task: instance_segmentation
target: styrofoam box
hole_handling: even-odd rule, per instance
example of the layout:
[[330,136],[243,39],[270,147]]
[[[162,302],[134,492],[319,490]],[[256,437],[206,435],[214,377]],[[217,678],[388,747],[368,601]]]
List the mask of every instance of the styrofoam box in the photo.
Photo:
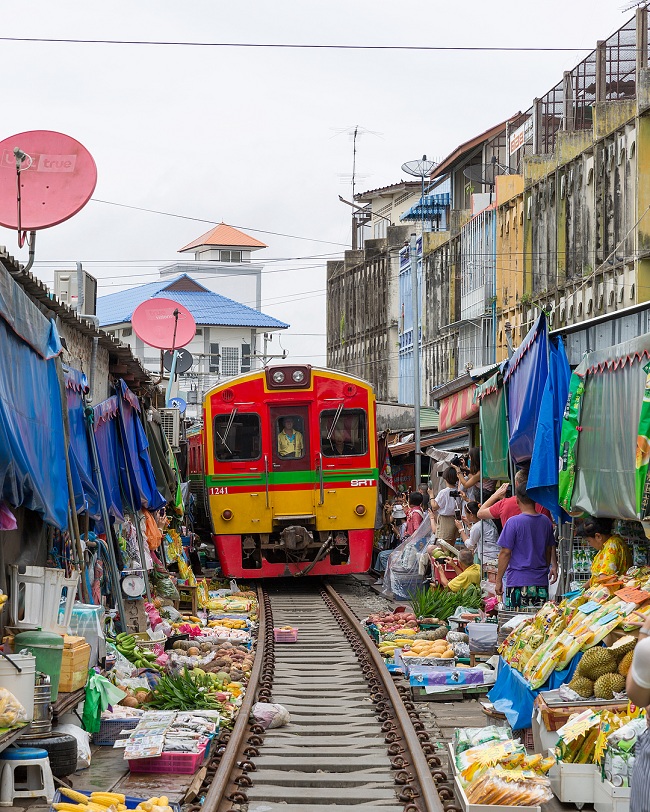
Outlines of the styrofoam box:
[[629,812],[630,798],[631,789],[628,787],[616,787],[607,780],[600,780],[597,776],[594,782],[594,796],[593,800],[595,812]]
[[[585,803],[594,803],[594,785],[600,778],[598,767],[593,764],[577,764],[561,762],[557,762],[555,766],[550,769],[549,776],[552,789],[557,798],[562,802],[580,804],[580,808]],[[549,749],[548,756],[554,756],[554,751]]]
[[[456,791],[462,807],[467,812],[511,812],[516,809],[525,812],[541,812],[541,806],[509,806],[499,805],[477,804],[470,804],[466,796],[463,788],[457,776],[454,779]],[[622,812],[621,809],[616,812]]]

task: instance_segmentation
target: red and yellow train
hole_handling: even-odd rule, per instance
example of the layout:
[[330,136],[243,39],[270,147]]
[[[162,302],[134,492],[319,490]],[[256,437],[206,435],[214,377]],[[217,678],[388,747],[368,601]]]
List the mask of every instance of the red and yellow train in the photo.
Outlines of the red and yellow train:
[[204,399],[203,429],[188,433],[190,475],[201,491],[224,575],[244,577],[271,577],[354,573],[367,571],[371,562],[377,499],[378,476],[375,397],[371,386],[365,381],[340,372],[303,365],[272,366],[231,379],[212,389]]

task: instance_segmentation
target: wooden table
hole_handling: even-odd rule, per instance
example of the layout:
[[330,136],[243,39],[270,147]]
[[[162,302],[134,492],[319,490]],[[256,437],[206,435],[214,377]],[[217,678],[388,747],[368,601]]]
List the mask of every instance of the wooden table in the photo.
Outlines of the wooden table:
[[17,729],[8,730],[4,734],[0,735],[0,752],[4,751],[8,747],[23,735],[28,735],[30,730],[30,725],[26,725]]

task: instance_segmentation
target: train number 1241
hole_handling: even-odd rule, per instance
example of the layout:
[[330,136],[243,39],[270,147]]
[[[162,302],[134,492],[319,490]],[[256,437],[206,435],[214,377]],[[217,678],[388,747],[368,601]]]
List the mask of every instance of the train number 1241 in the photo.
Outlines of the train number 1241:
[[224,495],[228,494],[228,486],[222,486],[220,487],[211,487],[209,490],[210,495]]

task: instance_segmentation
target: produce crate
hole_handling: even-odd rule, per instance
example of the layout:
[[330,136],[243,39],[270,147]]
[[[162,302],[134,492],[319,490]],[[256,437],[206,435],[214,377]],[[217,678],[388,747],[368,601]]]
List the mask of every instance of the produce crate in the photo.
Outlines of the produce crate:
[[[594,802],[594,789],[595,783],[601,781],[598,767],[593,764],[576,764],[558,761],[550,770],[549,777],[554,794],[563,803],[575,803],[580,809],[584,803],[590,804]],[[554,756],[554,749],[548,749],[548,756]]]
[[597,776],[594,781],[593,790],[593,800],[595,812],[629,812],[631,789],[628,787],[615,787],[612,783],[605,779],[601,779]]
[[164,648],[167,639],[157,640],[151,640],[147,632],[133,634],[136,640],[136,645],[144,649],[152,650],[157,644]]
[[296,643],[298,640],[298,628],[289,629],[274,628],[274,641],[277,643]]
[[541,692],[535,699],[535,706],[541,714],[543,724],[547,731],[555,731],[562,727],[573,714],[580,713],[588,707],[598,710],[604,708],[615,713],[625,712],[627,705],[627,701],[605,700],[585,700],[555,706],[546,704],[543,694],[552,692]]
[[[125,796],[125,805],[127,809],[134,810],[141,803],[147,800],[147,799]],[[54,796],[52,803],[60,803],[69,802],[69,798],[61,790],[57,790]],[[170,802],[169,805],[174,812],[180,812],[181,808],[179,803]],[[75,790],[82,794],[90,797],[91,793],[83,790]],[[52,807],[49,809],[52,811]]]
[[64,635],[64,648],[63,652],[59,685],[59,691],[63,693],[71,693],[83,688],[86,684],[92,647],[86,643],[85,638]]
[[198,753],[164,753],[160,756],[152,758],[128,759],[129,769],[132,773],[143,773],[154,774],[164,773],[190,775],[195,773],[199,768],[205,757],[207,745],[203,745]]
[[129,717],[122,719],[101,719],[100,730],[93,734],[93,744],[100,746],[112,746],[120,737],[121,730],[133,730],[138,724],[140,720],[136,717]]
[[513,731],[513,738],[519,738],[525,747],[528,752],[534,751],[534,741],[532,727],[530,728],[520,729]]

